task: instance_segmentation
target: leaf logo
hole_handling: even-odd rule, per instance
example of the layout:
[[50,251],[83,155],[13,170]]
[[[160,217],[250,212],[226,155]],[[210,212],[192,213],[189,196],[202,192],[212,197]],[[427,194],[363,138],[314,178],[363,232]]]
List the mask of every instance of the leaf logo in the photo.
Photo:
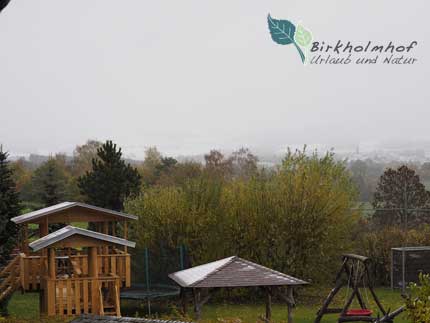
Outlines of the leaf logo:
[[312,35],[310,31],[305,29],[303,26],[299,25],[296,27],[293,23],[288,20],[279,20],[272,18],[269,13],[268,18],[268,24],[270,33],[273,41],[281,45],[288,45],[293,44],[297,50],[299,54],[303,64],[305,64],[306,60],[305,54],[303,50],[307,51],[307,47],[311,44],[312,39]]

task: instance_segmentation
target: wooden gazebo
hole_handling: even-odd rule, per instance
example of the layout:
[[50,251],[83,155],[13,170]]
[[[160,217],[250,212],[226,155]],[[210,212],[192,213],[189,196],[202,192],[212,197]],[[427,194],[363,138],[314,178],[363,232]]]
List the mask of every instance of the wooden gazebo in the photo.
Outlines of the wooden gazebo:
[[[25,292],[40,292],[40,314],[50,316],[77,315],[84,313],[102,315],[106,314],[120,316],[120,305],[119,300],[120,288],[131,286],[130,254],[126,248],[134,247],[135,243],[127,240],[129,220],[137,220],[136,216],[76,202],[66,202],[22,215],[11,220],[20,226],[21,240],[20,252],[0,274],[8,276],[0,288],[0,297],[5,297],[19,287]],[[38,236],[29,238],[29,225],[38,228]],[[82,225],[90,223],[94,231],[69,225],[75,223]],[[51,224],[62,224],[67,226],[50,233]],[[117,237],[120,232],[122,237]]]
[[[260,287],[264,289],[266,293],[266,313],[265,318],[268,323],[271,319],[271,299],[276,289],[280,290],[280,287],[286,286],[286,293],[278,294],[286,301],[288,308],[288,322],[292,323],[292,310],[295,304],[292,288],[308,284],[307,282],[241,258],[234,256],[227,258],[173,273],[168,276],[181,287],[183,310],[186,313],[186,299],[187,291],[191,291],[194,298],[194,310],[196,315],[196,319],[200,319],[201,313],[201,307],[210,299],[210,290],[221,288],[256,287]],[[205,295],[202,298],[202,290]]]

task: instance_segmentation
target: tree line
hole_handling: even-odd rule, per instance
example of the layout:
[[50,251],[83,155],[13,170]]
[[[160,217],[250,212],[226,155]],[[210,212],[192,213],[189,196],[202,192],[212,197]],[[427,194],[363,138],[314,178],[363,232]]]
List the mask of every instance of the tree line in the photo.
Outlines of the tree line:
[[[381,283],[387,283],[389,268],[389,251],[392,246],[429,244],[427,221],[429,194],[417,171],[405,165],[393,168],[386,168],[376,182],[369,205],[360,207],[360,188],[356,179],[358,173],[349,161],[336,160],[334,153],[319,154],[303,150],[287,152],[280,164],[272,167],[261,167],[257,156],[247,149],[240,149],[227,156],[214,149],[204,156],[204,162],[182,161],[163,155],[154,147],[147,149],[144,161],[132,165],[123,159],[121,148],[112,142],[89,141],[85,144],[77,147],[71,160],[62,155],[53,156],[36,168],[32,167],[24,159],[9,163],[6,152],[1,152],[0,165],[1,220],[0,233],[6,236],[12,224],[7,220],[18,214],[65,201],[80,201],[116,210],[121,210],[138,215],[139,219],[131,228],[131,239],[136,240],[139,247],[174,248],[184,244],[187,248],[190,264],[195,265],[235,254],[281,271],[317,282],[326,280],[337,267],[339,256],[344,252],[355,252],[370,256],[375,259],[375,275]],[[3,248],[0,252],[5,260],[11,251]]]

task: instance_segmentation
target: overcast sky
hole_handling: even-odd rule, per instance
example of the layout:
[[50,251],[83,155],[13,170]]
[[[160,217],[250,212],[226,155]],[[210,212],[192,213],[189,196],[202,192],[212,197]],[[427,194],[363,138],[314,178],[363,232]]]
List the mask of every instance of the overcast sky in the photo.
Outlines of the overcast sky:
[[[0,16],[0,142],[12,153],[40,153],[71,152],[75,145],[84,143],[89,138],[102,140],[113,139],[134,157],[141,157],[144,147],[155,145],[163,152],[174,154],[206,153],[210,148],[233,149],[242,146],[256,147],[276,150],[290,144],[320,143],[334,145],[391,140],[430,140],[429,81],[429,20],[430,2],[426,0],[399,1],[391,0],[322,1],[284,0],[150,1],[138,0],[13,0]],[[276,45],[270,38],[266,21],[268,13],[275,17],[300,22],[313,32],[314,39],[335,42],[339,39],[360,42],[374,41],[408,43],[413,40],[419,41],[411,56],[419,58],[417,64],[402,66],[381,65],[369,66],[303,66],[294,47]]]

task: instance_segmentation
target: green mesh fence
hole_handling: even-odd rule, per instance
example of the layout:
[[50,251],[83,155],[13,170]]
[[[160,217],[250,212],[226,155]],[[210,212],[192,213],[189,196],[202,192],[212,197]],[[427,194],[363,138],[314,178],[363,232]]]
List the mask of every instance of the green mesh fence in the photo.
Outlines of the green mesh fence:
[[129,251],[131,254],[131,264],[132,286],[131,288],[121,293],[121,298],[138,299],[146,299],[167,296],[177,295],[179,292],[179,288],[168,276],[168,274],[184,269],[188,268],[187,261],[186,250],[184,246],[180,246],[176,248],[168,248],[160,246],[157,248],[138,248]]

